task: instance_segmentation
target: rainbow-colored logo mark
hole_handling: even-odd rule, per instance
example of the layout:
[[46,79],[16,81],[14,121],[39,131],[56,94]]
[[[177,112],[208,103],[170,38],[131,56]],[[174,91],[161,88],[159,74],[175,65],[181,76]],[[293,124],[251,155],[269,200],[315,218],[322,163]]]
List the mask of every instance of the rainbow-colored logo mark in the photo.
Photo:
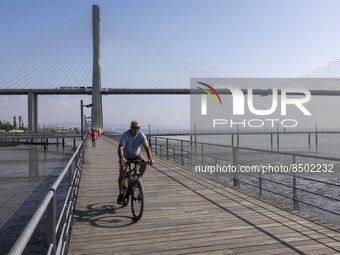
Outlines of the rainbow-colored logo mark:
[[197,83],[202,85],[208,88],[196,87],[199,89],[203,91],[210,96],[210,97],[213,101],[216,106],[217,103],[216,98],[213,96],[215,95],[219,101],[219,102],[222,107],[222,102],[221,98],[219,94],[216,90],[216,89],[211,86],[211,85],[201,82],[197,82]]

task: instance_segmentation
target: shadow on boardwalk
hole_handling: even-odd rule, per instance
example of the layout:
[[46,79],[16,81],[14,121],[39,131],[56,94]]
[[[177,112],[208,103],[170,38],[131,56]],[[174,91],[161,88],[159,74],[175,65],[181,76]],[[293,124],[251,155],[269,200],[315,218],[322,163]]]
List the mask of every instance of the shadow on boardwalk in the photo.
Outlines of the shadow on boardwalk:
[[340,234],[333,226],[324,224],[304,215],[260,199],[255,196],[222,185],[206,179],[169,162],[158,159],[157,164],[149,168],[143,178],[146,194],[145,210],[143,218],[137,223],[133,222],[130,206],[122,208],[115,203],[117,196],[118,159],[116,154],[117,148],[117,142],[102,136],[98,141],[96,148],[88,147],[85,166],[81,182],[70,246],[69,250],[70,254],[224,254],[335,254],[340,252]]
[[94,227],[105,228],[114,228],[125,227],[136,223],[132,216],[124,216],[119,214],[119,211],[122,207],[114,205],[111,201],[107,203],[100,203],[92,204],[87,206],[86,210],[83,211],[75,210],[75,220],[79,222],[86,222]]

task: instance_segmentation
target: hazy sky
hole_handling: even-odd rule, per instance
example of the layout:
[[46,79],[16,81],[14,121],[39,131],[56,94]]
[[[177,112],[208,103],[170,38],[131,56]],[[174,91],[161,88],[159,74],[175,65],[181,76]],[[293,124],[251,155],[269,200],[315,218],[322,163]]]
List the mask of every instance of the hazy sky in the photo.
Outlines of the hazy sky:
[[[304,1],[296,1],[229,0],[135,0],[117,1],[113,0],[101,1],[74,0],[70,1],[62,0],[57,1],[47,0],[2,0],[1,4],[0,27],[0,56],[7,46],[62,23],[90,12],[93,4],[100,5],[102,14],[130,28],[139,34],[158,42],[166,44],[168,48],[178,50],[236,77],[295,77],[300,76],[340,57],[340,0]],[[131,119],[140,119],[145,125],[149,124],[154,127],[175,128],[189,127],[190,105],[188,96],[103,96],[104,125],[115,124],[128,124]],[[86,96],[39,96],[39,123],[44,124],[48,123],[79,122],[80,116],[79,101],[83,98],[86,104],[92,99]],[[22,115],[27,124],[27,96],[0,96],[0,119],[11,120],[13,115]],[[108,67],[110,61],[105,62],[106,73],[112,72],[112,76],[106,81],[115,80],[114,73],[123,74],[127,81],[135,79],[131,73],[126,72],[126,67],[118,60]],[[147,75],[150,79],[154,78],[154,82],[150,87],[168,87],[161,84],[168,73],[166,69],[160,69],[166,73],[158,79],[159,71]],[[142,61],[149,61],[137,55],[133,62],[141,67],[151,65]],[[189,76],[186,84],[177,85],[179,87],[189,87]],[[6,70],[0,68],[0,80]],[[166,61],[159,61],[160,65],[166,65]],[[106,38],[114,40],[113,34]],[[182,78],[186,74],[179,74]],[[103,87],[110,86],[103,83]],[[175,71],[174,67],[168,68]],[[167,55],[162,53],[162,57]]]

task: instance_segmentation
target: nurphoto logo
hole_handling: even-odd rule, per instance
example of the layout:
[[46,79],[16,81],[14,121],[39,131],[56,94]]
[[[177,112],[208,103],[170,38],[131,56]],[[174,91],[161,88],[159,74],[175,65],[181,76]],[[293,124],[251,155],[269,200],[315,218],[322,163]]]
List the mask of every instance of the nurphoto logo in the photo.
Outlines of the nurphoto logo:
[[[222,125],[226,125],[232,127],[236,125],[240,125],[244,127],[254,128],[267,127],[273,128],[278,124],[284,127],[294,127],[298,126],[298,121],[293,117],[298,115],[311,116],[312,114],[306,105],[311,99],[311,94],[308,89],[296,87],[283,87],[281,88],[273,86],[265,89],[261,89],[249,87],[242,89],[238,86],[237,81],[229,79],[213,79],[209,80],[191,79],[191,102],[195,104],[198,103],[200,110],[200,116],[194,115],[194,117],[203,117],[202,121],[209,121],[211,127],[215,128]],[[261,107],[256,106],[255,101],[256,96],[259,105],[260,97],[266,97],[266,106],[261,105]],[[224,117],[231,114],[231,118],[227,119]],[[233,101],[231,106],[225,103]],[[246,117],[241,120],[240,117]],[[209,96],[211,100],[207,100]],[[209,120],[210,115],[212,118]],[[194,107],[197,108],[196,104]]]

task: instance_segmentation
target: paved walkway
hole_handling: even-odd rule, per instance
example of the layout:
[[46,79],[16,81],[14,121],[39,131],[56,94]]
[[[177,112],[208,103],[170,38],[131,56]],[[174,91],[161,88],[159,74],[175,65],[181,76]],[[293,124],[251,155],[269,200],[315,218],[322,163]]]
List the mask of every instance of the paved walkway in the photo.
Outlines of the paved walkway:
[[117,142],[105,137],[100,137],[96,148],[88,147],[86,154],[85,165],[81,182],[70,246],[68,254],[212,254],[257,254],[261,255],[274,254],[340,254],[340,233],[329,225],[323,224],[301,214],[258,199],[250,195],[203,178],[167,161],[158,159],[154,167],[149,167],[143,179],[146,193],[145,211],[142,219],[137,224],[133,221],[130,206],[123,208],[116,204],[117,194],[118,161],[117,154]]

